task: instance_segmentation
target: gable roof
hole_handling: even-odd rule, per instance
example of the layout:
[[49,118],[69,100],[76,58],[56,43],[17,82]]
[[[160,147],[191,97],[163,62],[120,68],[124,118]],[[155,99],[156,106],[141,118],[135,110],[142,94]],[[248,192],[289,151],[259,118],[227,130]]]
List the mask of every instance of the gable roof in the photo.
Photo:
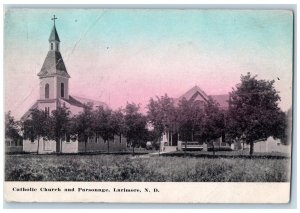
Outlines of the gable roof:
[[201,87],[195,86],[193,87],[185,93],[178,98],[180,100],[184,98],[188,99],[186,100],[190,100],[196,95],[194,94],[199,94],[203,99],[207,100],[209,99],[207,95],[204,91],[199,88]]
[[220,106],[221,109],[227,109],[228,107],[229,94],[213,95],[207,95],[199,86],[195,86],[193,87],[178,98],[175,98],[174,100],[175,104],[178,104],[181,99],[186,98],[186,100],[194,100],[199,94],[204,100],[208,101],[210,97],[216,101]]
[[53,27],[49,38],[49,42],[53,41],[57,41],[60,42],[60,40],[56,29],[55,24]]
[[48,51],[48,53],[46,57],[40,72],[38,74],[39,77],[46,77],[56,75],[60,75],[64,77],[70,78],[70,76],[67,71],[63,60],[60,52],[58,51]]

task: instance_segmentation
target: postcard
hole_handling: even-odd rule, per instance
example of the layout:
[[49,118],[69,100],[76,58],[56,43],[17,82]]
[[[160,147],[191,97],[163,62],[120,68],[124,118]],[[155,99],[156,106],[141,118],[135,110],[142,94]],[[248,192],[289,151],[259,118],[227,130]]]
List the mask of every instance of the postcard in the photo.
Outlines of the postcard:
[[5,142],[5,172],[4,195],[7,202],[92,202],[123,203],[288,203],[290,199],[292,150],[293,72],[293,12],[289,10],[189,9],[90,9],[18,8],[6,7],[4,21]]

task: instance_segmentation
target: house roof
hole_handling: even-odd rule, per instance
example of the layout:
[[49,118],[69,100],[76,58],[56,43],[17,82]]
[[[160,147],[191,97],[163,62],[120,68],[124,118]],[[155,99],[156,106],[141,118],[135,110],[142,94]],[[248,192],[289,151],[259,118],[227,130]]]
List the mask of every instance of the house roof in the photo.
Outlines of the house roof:
[[60,42],[60,40],[56,29],[55,25],[54,25],[51,32],[49,39],[49,42],[54,41]]
[[49,50],[44,62],[40,72],[38,74],[39,77],[46,77],[56,75],[60,75],[65,77],[70,78],[70,76],[67,71],[63,60],[60,52],[58,51],[53,51]]
[[222,94],[220,95],[211,95],[212,99],[214,99],[218,104],[219,102],[220,108],[226,109],[228,108],[228,104],[229,96],[228,94]]
[[207,100],[209,99],[206,93],[201,89],[200,88],[200,87],[196,85],[196,86],[193,87],[185,93],[178,98],[180,100],[184,98],[188,99],[186,100],[191,100],[195,94],[199,93],[198,94],[204,99]]
[[185,98],[188,100],[194,100],[199,94],[204,100],[208,101],[210,97],[216,101],[220,106],[220,108],[225,109],[229,108],[228,107],[229,94],[213,95],[207,95],[200,87],[196,85],[179,97],[174,99],[175,104],[178,104],[181,99]]

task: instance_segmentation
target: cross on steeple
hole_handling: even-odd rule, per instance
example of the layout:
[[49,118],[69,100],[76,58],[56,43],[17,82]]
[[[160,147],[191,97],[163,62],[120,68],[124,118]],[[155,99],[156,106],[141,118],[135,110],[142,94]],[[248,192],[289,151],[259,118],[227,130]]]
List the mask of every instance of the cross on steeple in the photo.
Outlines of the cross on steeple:
[[55,24],[55,20],[58,18],[54,15],[53,14],[53,18],[50,19],[54,21],[54,26]]

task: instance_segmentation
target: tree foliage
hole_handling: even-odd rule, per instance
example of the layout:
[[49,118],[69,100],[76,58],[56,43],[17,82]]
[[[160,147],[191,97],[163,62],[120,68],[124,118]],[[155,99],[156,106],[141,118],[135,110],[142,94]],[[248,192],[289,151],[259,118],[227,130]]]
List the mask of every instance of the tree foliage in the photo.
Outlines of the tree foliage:
[[6,138],[10,138],[14,141],[20,140],[21,136],[20,133],[21,131],[19,122],[17,122],[13,116],[12,117],[10,110],[9,112],[5,114],[5,136]]
[[256,76],[252,76],[249,72],[246,76],[241,75],[241,83],[237,85],[230,94],[229,107],[226,124],[227,124],[227,129],[233,137],[241,138],[242,134],[246,137],[246,142],[250,144],[250,156],[253,152],[254,141],[265,139],[271,136],[276,137],[282,137],[284,134],[286,126],[283,112],[282,112],[278,106],[278,102],[280,101],[280,97],[274,86],[274,80],[270,81],[266,80],[258,80]]
[[158,137],[162,137],[161,136],[164,131],[168,131],[170,130],[172,131],[177,127],[175,126],[176,122],[176,111],[173,99],[169,97],[166,93],[165,95],[160,97],[156,97],[156,100],[152,98],[150,100],[148,105],[147,106],[148,110],[147,114],[149,122],[153,125],[156,133],[157,133]]
[[145,136],[147,131],[146,126],[147,122],[146,118],[143,114],[139,112],[139,106],[133,103],[127,103],[127,104],[124,110],[125,115],[124,116],[125,123],[126,129],[126,135],[127,141],[131,144],[133,153],[134,155],[134,148],[141,144],[145,139]]

